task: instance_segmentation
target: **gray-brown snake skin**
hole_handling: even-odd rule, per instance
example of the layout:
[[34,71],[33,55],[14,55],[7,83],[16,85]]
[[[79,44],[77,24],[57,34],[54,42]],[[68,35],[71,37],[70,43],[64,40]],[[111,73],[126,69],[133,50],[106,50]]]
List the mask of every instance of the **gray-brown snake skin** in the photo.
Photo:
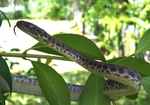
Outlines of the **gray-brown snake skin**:
[[[112,64],[105,63],[96,61],[89,58],[81,54],[65,44],[50,35],[42,29],[35,25],[31,23],[24,21],[18,21],[16,25],[19,29],[31,36],[42,43],[58,52],[62,54],[66,57],[74,61],[89,71],[96,75],[97,75],[108,78],[110,80],[107,80],[104,84],[102,88],[103,93],[107,95],[113,100],[119,100],[122,96],[135,94],[136,93],[140,90],[141,84],[141,77],[139,73],[129,68],[123,66]],[[121,93],[120,91],[121,89]]]
[[[30,95],[43,96],[44,96],[40,87],[37,79],[33,78],[29,78],[21,76],[18,76],[12,75],[12,91],[18,93],[26,94]],[[80,85],[68,84],[68,88],[70,92],[71,100],[78,101],[79,99],[79,97],[83,89],[83,86]],[[0,88],[6,91],[9,91],[9,87],[5,80],[0,76]]]

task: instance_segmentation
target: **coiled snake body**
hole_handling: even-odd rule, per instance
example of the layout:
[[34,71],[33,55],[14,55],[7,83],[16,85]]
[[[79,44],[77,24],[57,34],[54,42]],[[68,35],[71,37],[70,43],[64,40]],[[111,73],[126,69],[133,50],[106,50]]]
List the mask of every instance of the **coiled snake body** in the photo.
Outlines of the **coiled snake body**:
[[[96,75],[108,78],[104,84],[102,88],[103,93],[107,95],[113,100],[119,100],[122,96],[131,95],[136,93],[140,90],[141,84],[141,77],[139,73],[131,69],[126,67],[113,64],[109,64],[101,62],[96,61],[89,58],[81,54],[65,44],[50,35],[42,29],[35,25],[31,23],[23,21],[18,21],[16,25],[19,29],[31,36],[42,43],[58,52],[62,54],[68,58],[74,61],[89,71]],[[71,85],[69,86],[73,87],[75,86]],[[82,89],[81,87],[79,90]]]

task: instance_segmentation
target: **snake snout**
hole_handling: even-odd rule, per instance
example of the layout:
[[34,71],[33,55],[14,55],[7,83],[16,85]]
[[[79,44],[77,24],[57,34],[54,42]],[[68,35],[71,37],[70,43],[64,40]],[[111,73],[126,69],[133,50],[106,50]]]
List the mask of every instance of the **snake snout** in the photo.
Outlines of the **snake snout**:
[[23,21],[18,21],[16,24],[16,25],[19,29],[25,25],[27,24]]
[[23,21],[18,21],[14,27],[14,29],[13,30],[15,35],[17,35],[15,29],[17,27],[22,30],[20,27],[24,26],[22,24]]
[[15,36],[16,34],[15,28],[17,27],[22,30],[23,30],[23,23],[26,23],[23,21],[18,21],[14,27],[14,29],[13,29]]

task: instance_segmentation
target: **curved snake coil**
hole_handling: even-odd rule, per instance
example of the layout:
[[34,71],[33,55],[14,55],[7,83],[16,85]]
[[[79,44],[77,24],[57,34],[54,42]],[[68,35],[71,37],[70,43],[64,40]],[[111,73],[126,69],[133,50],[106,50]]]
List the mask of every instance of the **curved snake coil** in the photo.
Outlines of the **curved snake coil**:
[[139,73],[129,68],[122,66],[100,62],[93,60],[81,54],[65,44],[50,35],[45,31],[37,26],[31,23],[24,21],[18,21],[16,25],[19,29],[31,36],[42,43],[58,52],[62,54],[68,58],[74,61],[89,71],[96,75],[108,78],[104,84],[102,88],[103,93],[107,95],[113,100],[119,100],[122,96],[131,95],[136,93],[140,90],[141,84],[141,77]]
[[[37,79],[24,77],[22,76],[16,76],[12,75],[11,78],[12,76],[12,90],[13,92],[26,94],[40,96],[44,96],[40,87]],[[70,84],[66,84],[68,85],[68,88],[70,92],[71,100],[78,101],[81,93],[83,89],[83,86],[79,85]],[[0,88],[6,91],[9,91],[9,87],[6,81],[0,76]]]

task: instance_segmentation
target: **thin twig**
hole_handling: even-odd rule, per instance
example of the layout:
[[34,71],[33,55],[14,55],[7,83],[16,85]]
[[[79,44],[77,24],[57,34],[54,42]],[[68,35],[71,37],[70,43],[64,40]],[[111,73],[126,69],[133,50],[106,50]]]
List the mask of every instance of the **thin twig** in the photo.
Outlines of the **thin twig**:
[[0,53],[0,56],[11,57],[15,57],[24,58],[22,59],[27,58],[39,58],[52,59],[63,60],[70,61],[72,61],[64,57],[56,56],[44,55],[34,54],[30,54],[16,53]]

